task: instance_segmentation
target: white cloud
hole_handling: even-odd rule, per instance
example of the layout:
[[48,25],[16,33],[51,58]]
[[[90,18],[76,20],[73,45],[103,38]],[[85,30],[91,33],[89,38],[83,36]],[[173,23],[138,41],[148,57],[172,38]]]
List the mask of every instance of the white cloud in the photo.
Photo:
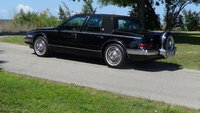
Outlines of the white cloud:
[[23,10],[25,12],[29,12],[30,10],[30,12],[34,11],[34,9],[27,5],[20,4],[16,7],[17,11]]

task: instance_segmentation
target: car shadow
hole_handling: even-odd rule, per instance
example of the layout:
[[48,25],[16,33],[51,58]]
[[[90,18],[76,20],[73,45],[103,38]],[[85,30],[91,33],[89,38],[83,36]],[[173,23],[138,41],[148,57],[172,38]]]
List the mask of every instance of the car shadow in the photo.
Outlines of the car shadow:
[[[3,69],[2,64],[6,63],[7,62],[0,59],[0,71]],[[4,52],[4,50],[0,50],[0,54],[3,54]]]
[[[118,68],[116,69],[123,70],[131,70],[131,69],[135,70],[144,71],[152,72],[169,71],[176,71],[182,69],[182,66],[177,64],[163,62],[159,61],[147,62],[131,62],[131,60],[128,64],[120,68]],[[51,57],[59,59],[70,60],[78,62],[82,62],[87,63],[99,65],[106,66],[105,62],[104,62],[103,58],[89,57],[85,56],[71,55],[67,54],[55,53],[56,54],[52,54],[54,55],[49,57]]]
[[154,61],[150,62],[134,62],[127,64],[129,65],[124,68],[127,69],[132,69],[142,71],[154,72],[167,71],[176,71],[182,69],[182,66],[177,64],[164,62],[158,61]]

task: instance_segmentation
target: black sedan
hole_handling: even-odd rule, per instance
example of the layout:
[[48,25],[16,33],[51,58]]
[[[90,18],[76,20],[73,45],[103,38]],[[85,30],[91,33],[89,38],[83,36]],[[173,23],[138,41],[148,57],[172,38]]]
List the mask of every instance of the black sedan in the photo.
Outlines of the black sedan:
[[25,40],[26,43],[30,45],[31,48],[33,48],[36,54],[41,57],[46,56],[52,51],[84,55],[103,57],[107,65],[111,67],[119,67],[125,64],[126,60],[129,59],[136,61],[154,60],[158,59],[167,58],[174,56],[176,49],[173,37],[172,37],[170,32],[165,32],[161,33],[142,30],[136,19],[131,18],[127,16],[113,15],[98,14],[92,15],[84,15],[80,14],[72,17],[62,24],[57,27],[52,27],[33,30],[27,33]]

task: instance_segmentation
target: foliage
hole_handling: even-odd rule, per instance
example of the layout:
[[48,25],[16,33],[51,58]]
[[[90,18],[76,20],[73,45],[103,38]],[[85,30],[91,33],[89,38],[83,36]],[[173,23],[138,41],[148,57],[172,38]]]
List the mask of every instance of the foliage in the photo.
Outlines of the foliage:
[[24,26],[22,25],[27,25],[32,28],[35,29],[35,28],[48,27],[53,26],[57,26],[59,23],[58,19],[54,16],[52,16],[48,9],[44,11],[39,13],[37,12],[31,12],[25,13],[22,9],[20,12],[15,14],[14,17],[13,21],[15,25],[19,25]]
[[97,9],[98,8],[95,8],[92,6],[93,0],[85,0],[84,3],[82,10],[82,13],[85,14],[95,14]]
[[198,113],[200,110],[191,109],[184,107],[166,104],[162,102],[158,102],[144,99],[119,95],[103,91],[96,90],[91,88],[82,87],[80,86],[67,84],[59,83],[38,79],[36,79],[21,75],[17,75],[12,73],[0,72],[0,112],[3,113],[157,113],[155,112],[162,113]]
[[199,0],[165,0],[165,9],[166,9],[164,17],[165,25],[166,23],[165,29],[168,30],[174,30],[172,29],[176,26],[178,17],[182,10],[189,4],[196,3],[194,4],[199,4],[200,2]]
[[190,9],[189,11],[184,10],[183,12],[185,25],[188,31],[195,31],[200,30],[200,26],[199,28],[200,22],[200,12],[198,12],[198,13],[194,11],[193,13]]
[[59,20],[62,22],[66,21],[71,15],[72,11],[71,12],[69,8],[64,1],[63,3],[62,1],[63,8],[60,4],[58,11],[59,10],[58,16],[59,14]]
[[140,22],[142,27],[146,29],[150,29],[152,30],[156,29],[160,29],[160,20],[158,15],[156,15],[155,11],[153,7],[153,6],[155,2],[152,0],[122,0],[118,1],[120,0],[99,0],[99,3],[100,1],[103,5],[114,4],[112,5],[117,5],[121,7],[126,7],[128,6],[132,8],[131,12],[130,10],[130,15],[133,17],[139,18],[138,19]]

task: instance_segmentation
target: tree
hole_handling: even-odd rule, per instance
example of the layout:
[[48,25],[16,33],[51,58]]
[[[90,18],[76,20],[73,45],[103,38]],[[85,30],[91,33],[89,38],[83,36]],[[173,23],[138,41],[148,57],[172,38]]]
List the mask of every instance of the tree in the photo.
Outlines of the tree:
[[142,28],[145,28],[145,1],[147,0],[99,0],[99,2],[105,5],[111,4],[120,6],[121,7],[126,7],[128,6],[134,8],[132,9],[136,9],[135,12],[137,14],[135,14],[138,19],[140,22]]
[[18,13],[15,14],[13,19],[13,23],[17,26],[18,25],[20,25],[20,27],[28,26],[30,28],[34,29],[44,27],[57,26],[58,24],[58,20],[55,16],[51,15],[50,11],[47,8],[47,10],[40,12],[28,12],[26,13],[22,10]]
[[95,8],[92,6],[93,0],[84,0],[84,4],[82,9],[82,13],[85,14],[95,14],[97,9],[98,8]]
[[[66,21],[71,16],[71,12],[69,8],[66,4],[66,3],[62,2],[62,6],[60,5],[58,10],[59,10],[58,16],[59,15],[59,19],[62,22]],[[63,6],[63,7],[62,7]]]
[[189,11],[184,10],[183,12],[184,22],[186,27],[188,31],[195,31],[200,30],[199,25],[200,25],[199,20],[200,22],[200,12],[198,12],[198,13],[194,11],[193,13],[190,9]]
[[[131,12],[130,10],[130,15],[136,17],[138,18],[136,19],[138,19],[140,23],[142,28],[149,29],[160,29],[160,20],[158,14],[157,16],[153,7],[154,3],[157,5],[159,5],[158,2],[154,0],[99,0],[99,3],[100,1],[103,5],[114,4],[112,5],[117,5],[121,7],[126,7],[128,6],[132,8]],[[163,0],[158,0],[158,1],[162,1]]]
[[182,10],[188,5],[193,3],[198,4],[200,3],[200,0],[165,0],[165,9],[166,9],[165,13],[164,20],[166,24],[166,25],[165,29],[167,30],[171,30],[175,27],[177,23],[177,19]]

